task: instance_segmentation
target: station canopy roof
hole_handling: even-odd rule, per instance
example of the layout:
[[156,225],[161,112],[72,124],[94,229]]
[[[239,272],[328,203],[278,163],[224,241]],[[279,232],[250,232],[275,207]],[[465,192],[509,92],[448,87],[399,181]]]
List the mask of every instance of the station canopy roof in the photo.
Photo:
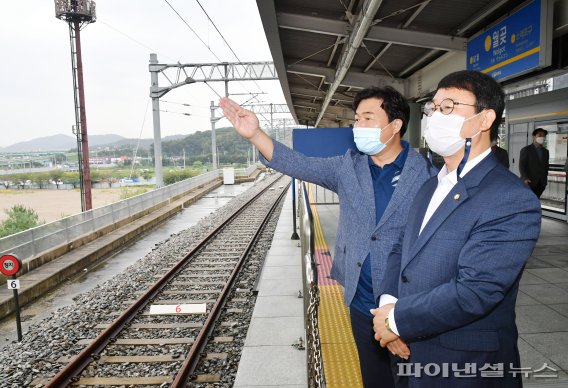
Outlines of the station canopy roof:
[[449,51],[466,51],[466,40],[522,3],[518,0],[295,0],[256,0],[279,78],[289,107],[298,124],[323,127],[336,127],[344,121],[354,119],[351,108],[353,97],[359,90],[371,85],[391,85],[403,93],[407,78]]

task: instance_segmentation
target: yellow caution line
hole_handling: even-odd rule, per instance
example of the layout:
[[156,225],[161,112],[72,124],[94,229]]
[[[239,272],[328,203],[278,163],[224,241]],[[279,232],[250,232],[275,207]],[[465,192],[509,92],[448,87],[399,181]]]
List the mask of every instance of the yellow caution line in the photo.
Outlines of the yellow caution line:
[[509,64],[526,57],[536,53],[540,51],[540,46],[539,46],[530,50],[511,58],[500,63],[490,67],[483,70],[482,69],[482,73],[487,73],[491,71],[502,67]]
[[[318,309],[318,320],[326,384],[327,388],[363,388],[363,384],[360,369],[358,355],[352,332],[348,309],[343,302],[344,298],[343,288],[339,285],[319,285],[320,303]],[[314,201],[311,185],[308,185],[308,194],[314,220],[315,240],[316,249],[328,250],[328,246],[319,217],[316,206],[311,206]]]
[[315,237],[315,250],[329,250],[328,246],[319,217],[316,205],[312,206],[311,203],[315,202],[313,196],[311,188],[311,184],[308,184],[308,195],[313,216]]
[[358,355],[352,332],[349,313],[343,302],[343,291],[340,285],[320,285],[320,303],[318,311],[318,318],[323,362],[327,388],[341,388],[346,387],[363,388],[362,378],[361,376]]

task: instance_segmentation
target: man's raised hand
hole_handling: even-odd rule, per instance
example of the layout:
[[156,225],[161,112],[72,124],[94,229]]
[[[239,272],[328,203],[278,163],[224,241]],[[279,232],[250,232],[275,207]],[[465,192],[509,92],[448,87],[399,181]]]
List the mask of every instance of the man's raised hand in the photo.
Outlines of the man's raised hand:
[[219,102],[219,105],[227,119],[231,122],[238,134],[245,138],[250,140],[260,131],[258,119],[254,113],[243,108],[234,101],[226,97],[222,97]]

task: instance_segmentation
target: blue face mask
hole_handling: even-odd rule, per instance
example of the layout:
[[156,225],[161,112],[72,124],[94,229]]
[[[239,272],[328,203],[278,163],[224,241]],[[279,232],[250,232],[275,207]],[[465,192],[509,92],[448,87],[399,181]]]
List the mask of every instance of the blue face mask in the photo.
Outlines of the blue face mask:
[[353,127],[354,140],[358,150],[368,155],[375,155],[381,152],[386,146],[389,141],[394,137],[394,132],[390,139],[383,143],[380,141],[382,131],[392,123],[387,124],[383,129],[378,128]]

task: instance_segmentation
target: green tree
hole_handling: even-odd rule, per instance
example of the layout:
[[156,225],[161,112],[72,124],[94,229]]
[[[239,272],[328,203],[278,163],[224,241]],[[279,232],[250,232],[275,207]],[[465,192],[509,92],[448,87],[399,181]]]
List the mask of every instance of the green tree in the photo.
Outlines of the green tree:
[[151,171],[146,169],[147,170],[143,170],[141,175],[143,179],[147,181],[151,179],[154,175],[155,174]]
[[63,182],[66,184],[71,184],[75,190],[77,188],[81,185],[80,184],[79,173],[77,172],[65,172],[63,178]]
[[17,204],[5,211],[9,218],[0,223],[0,238],[23,231],[36,226],[39,224],[39,217],[35,210],[31,209],[19,204]]
[[121,172],[116,170],[110,169],[99,169],[98,171],[97,169],[98,177],[98,182],[102,183],[103,182],[107,183],[109,186],[109,188],[112,187],[112,184],[117,181],[118,176],[120,176]]
[[59,189],[61,182],[62,184],[62,179],[64,175],[64,172],[60,170],[53,170],[49,172],[51,180],[56,184],[57,189]]
[[104,180],[101,173],[99,169],[91,169],[90,172],[91,186],[92,188],[94,184],[99,183]]
[[37,173],[33,173],[32,176],[31,180],[41,189],[45,188],[49,183],[50,181],[50,173],[48,172],[41,172]]
[[3,185],[5,189],[9,189],[10,187],[11,186],[17,183],[17,182],[15,179],[15,174],[11,175],[8,175],[3,177],[2,180],[2,185]]
[[185,169],[183,170],[171,170],[164,173],[164,182],[167,186],[168,185],[187,179],[192,177],[198,175],[198,172],[189,169]]
[[25,189],[26,184],[28,184],[28,181],[31,181],[31,176],[33,176],[29,173],[25,172],[23,173],[22,173],[14,175],[14,180],[17,182],[18,188],[23,189]]
[[[162,142],[162,149],[164,157],[163,162],[164,166],[172,164],[171,158],[178,158],[182,156],[185,149],[186,162],[190,164],[199,161],[204,164],[211,163],[211,131],[198,131],[181,139]],[[246,163],[250,145],[247,140],[240,137],[232,127],[225,127],[216,129],[217,146],[219,158],[221,163]],[[150,154],[153,155],[153,145],[150,145]]]

